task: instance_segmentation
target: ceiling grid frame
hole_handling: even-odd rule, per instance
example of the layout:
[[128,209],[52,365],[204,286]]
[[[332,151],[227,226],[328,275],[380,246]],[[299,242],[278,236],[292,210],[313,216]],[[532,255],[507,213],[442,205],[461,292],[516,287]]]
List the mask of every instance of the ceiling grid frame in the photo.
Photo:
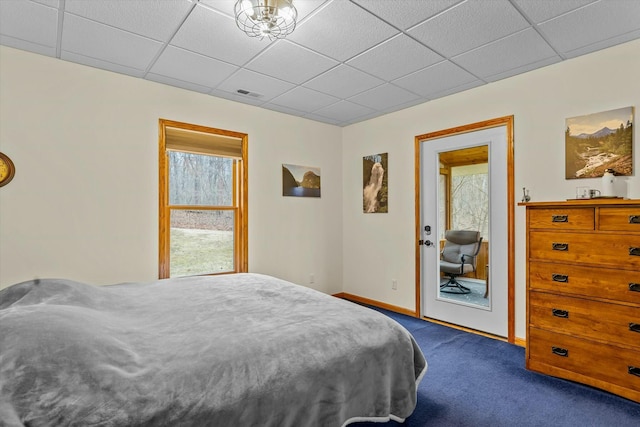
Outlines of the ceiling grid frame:
[[[0,44],[7,46],[178,87],[226,99],[338,126],[346,126],[619,44],[640,38],[640,1],[632,0],[420,0],[294,0],[299,18],[295,31],[285,39],[272,41],[248,38],[235,24],[233,14],[234,0],[154,0],[121,2],[105,0],[91,4],[80,0],[0,0]],[[197,77],[198,68],[217,71],[211,75]],[[179,58],[180,64],[167,66],[168,58]],[[277,68],[288,57],[288,69]],[[76,51],[68,50],[70,41]]]

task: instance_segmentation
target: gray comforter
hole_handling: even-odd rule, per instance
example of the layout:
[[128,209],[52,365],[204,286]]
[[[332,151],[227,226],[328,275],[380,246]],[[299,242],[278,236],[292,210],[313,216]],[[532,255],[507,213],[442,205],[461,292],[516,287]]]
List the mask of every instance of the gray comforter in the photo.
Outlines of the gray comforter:
[[410,334],[396,322],[376,311],[268,276],[253,274],[236,275],[174,279],[99,287],[66,280],[38,280],[21,283],[0,291],[0,421],[8,426],[275,426],[342,426],[358,420],[401,420],[411,414],[416,404],[416,386],[426,369],[426,361]]

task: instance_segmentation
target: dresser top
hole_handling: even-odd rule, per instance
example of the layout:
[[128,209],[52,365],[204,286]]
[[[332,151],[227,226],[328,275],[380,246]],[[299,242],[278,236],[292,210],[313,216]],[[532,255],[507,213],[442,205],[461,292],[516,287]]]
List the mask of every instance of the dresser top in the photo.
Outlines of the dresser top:
[[605,198],[596,198],[592,199],[571,199],[564,201],[549,201],[518,203],[518,206],[533,207],[569,206],[583,207],[586,206],[623,206],[640,205],[640,199]]

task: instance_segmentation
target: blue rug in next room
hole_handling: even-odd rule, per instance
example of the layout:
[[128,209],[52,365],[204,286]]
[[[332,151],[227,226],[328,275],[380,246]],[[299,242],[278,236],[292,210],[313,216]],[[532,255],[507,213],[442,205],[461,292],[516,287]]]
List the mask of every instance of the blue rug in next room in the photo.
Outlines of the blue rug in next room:
[[399,426],[476,427],[636,427],[640,427],[640,404],[584,385],[532,372],[525,369],[525,348],[380,309],[376,309],[399,322],[412,333],[424,353],[428,363],[428,369],[419,386],[417,408],[403,425],[392,421],[387,423],[355,423],[350,426],[365,427]]

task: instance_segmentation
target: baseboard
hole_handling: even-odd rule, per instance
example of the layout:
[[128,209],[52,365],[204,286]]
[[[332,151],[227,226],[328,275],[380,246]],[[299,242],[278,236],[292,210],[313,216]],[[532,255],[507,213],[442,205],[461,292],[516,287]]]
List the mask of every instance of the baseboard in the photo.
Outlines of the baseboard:
[[[334,294],[332,296],[371,306],[414,317],[421,318],[415,312],[402,307],[392,305],[367,298],[347,293],[342,292]],[[507,342],[507,339],[472,329],[429,318],[424,317],[423,320],[439,324],[472,333]],[[526,348],[526,339],[518,338],[516,337],[513,344]]]
[[367,298],[347,293],[342,292],[335,294],[333,296],[344,299],[354,302],[368,305],[384,309],[413,317],[418,317],[415,312],[402,307],[392,305]]

